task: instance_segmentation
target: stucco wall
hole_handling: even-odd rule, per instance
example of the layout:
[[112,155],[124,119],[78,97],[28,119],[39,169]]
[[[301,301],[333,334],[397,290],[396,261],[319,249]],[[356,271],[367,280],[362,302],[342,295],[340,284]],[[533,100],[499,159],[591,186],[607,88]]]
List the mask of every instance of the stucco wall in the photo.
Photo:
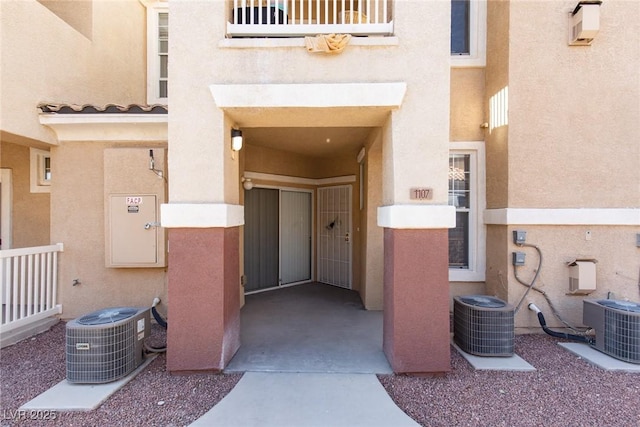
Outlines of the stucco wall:
[[[387,186],[385,204],[409,202],[409,187],[419,181],[434,187],[436,196],[432,203],[446,203],[446,162],[449,134],[449,53],[448,22],[449,6],[447,2],[396,2],[394,13],[396,35],[401,42],[400,46],[350,46],[340,55],[311,55],[301,46],[277,47],[235,48],[224,40],[226,4],[222,2],[171,2],[172,36],[172,64],[189,64],[189,66],[169,67],[172,90],[172,113],[169,126],[174,139],[169,149],[174,180],[170,186],[170,201],[199,200],[213,202],[225,200],[221,171],[232,171],[222,163],[227,161],[227,130],[218,116],[222,114],[213,104],[209,88],[210,84],[389,82],[406,82],[408,89],[401,111],[394,112],[393,155],[394,171],[385,180]],[[214,159],[207,172],[193,170],[192,164],[202,157]],[[239,125],[246,125],[251,121],[251,114],[240,115]],[[287,117],[292,126],[297,123],[296,111],[290,111]],[[206,116],[209,120],[193,124],[193,117]],[[189,39],[189,49],[181,48],[180,42]],[[425,34],[422,38],[413,37],[416,33]],[[316,119],[322,124],[322,113]],[[228,179],[238,179],[227,174]]]
[[[55,179],[52,185],[51,218],[51,239],[55,242],[63,242],[66,248],[60,258],[59,292],[64,311],[62,317],[72,318],[93,310],[111,306],[150,306],[154,297],[159,297],[166,305],[166,268],[105,268],[105,233],[104,148],[133,145],[93,142],[65,142],[53,149],[53,165],[73,165],[73,167],[58,167],[54,169]],[[129,180],[138,192],[146,184],[152,193],[157,184],[158,177],[148,170],[146,161],[141,164],[139,173],[133,174],[128,171],[111,170],[113,174],[121,175],[112,179],[121,182]],[[165,143],[139,146],[144,149],[166,147]],[[73,279],[78,279],[82,284],[73,287]]]
[[382,132],[378,130],[366,146],[367,150],[364,163],[365,169],[365,189],[364,207],[361,212],[362,234],[363,238],[362,245],[362,267],[363,285],[361,295],[366,308],[370,310],[383,310],[384,258],[384,234],[383,229],[377,225],[377,211],[376,207],[381,205],[382,201]]
[[488,120],[488,116],[485,111],[485,68],[451,68],[451,75],[450,138],[451,141],[475,141],[484,140],[485,136],[485,130],[480,126]]
[[1,167],[11,169],[12,175],[12,190],[13,194],[12,215],[12,247],[17,248],[46,245],[51,243],[49,234],[50,216],[49,218],[50,198],[50,193],[30,193],[30,147],[2,142],[1,148],[2,154],[2,163]]
[[600,30],[591,46],[582,47],[568,46],[568,14],[575,6],[575,1],[541,2],[512,2],[510,9],[511,32],[509,52],[509,206],[514,207],[640,207],[640,170],[637,166],[640,158],[640,128],[637,121],[640,116],[640,32],[622,28],[637,28],[640,21],[640,6],[637,2],[617,1],[604,2],[600,8]]
[[[509,85],[509,48],[510,22],[509,18],[510,2],[506,1],[490,1],[487,5],[487,55],[485,99],[484,101],[488,120],[490,113],[488,106],[490,97]],[[495,208],[506,207],[509,187],[508,162],[509,149],[508,144],[508,135],[504,126],[485,131],[486,153],[486,208]]]
[[[2,52],[0,73],[1,91],[0,125],[4,131],[49,143],[56,144],[55,135],[51,130],[38,124],[36,105],[43,102],[84,104],[91,103],[99,105],[109,103],[124,104],[145,103],[146,77],[146,27],[145,8],[138,0],[94,1],[92,9],[92,37],[88,38],[36,0],[0,1],[0,12],[3,24],[0,30]],[[83,6],[73,10],[82,18],[89,12]],[[71,10],[67,8],[67,20],[71,20]]]
[[[575,2],[497,2],[489,2],[488,13],[487,100],[502,87],[509,86],[508,125],[490,130],[487,137],[487,208],[638,208],[640,204],[638,160],[640,156],[640,130],[636,124],[640,111],[640,37],[637,31],[621,31],[628,26],[636,28],[640,15],[640,5],[622,1],[604,2],[600,8],[600,31],[591,46],[577,47],[568,46],[568,14],[575,6]],[[615,225],[620,219],[613,214],[608,220],[612,225],[571,225],[571,220],[559,225],[518,225],[508,222],[487,226],[487,292],[517,304],[526,289],[515,278],[511,258],[513,251],[526,252],[526,266],[518,268],[518,274],[526,283],[532,280],[539,259],[532,248],[519,248],[512,243],[511,232],[515,229],[528,231],[527,242],[540,246],[544,259],[536,285],[545,291],[562,316],[573,325],[582,325],[582,296],[568,295],[569,289],[567,261],[577,258],[597,258],[597,290],[588,298],[614,298],[640,300],[640,290],[637,285],[640,265],[635,239],[640,225]],[[531,291],[516,318],[518,330],[539,330],[538,320],[526,308],[527,301],[533,301],[545,312],[548,324],[553,327],[563,326],[551,313],[550,307],[540,295]]]
[[[571,324],[582,325],[583,299],[604,299],[609,297],[624,300],[640,301],[639,273],[640,269],[639,255],[640,251],[636,246],[636,233],[640,232],[640,227],[610,226],[522,226],[510,227],[509,235],[513,229],[527,230],[527,242],[538,246],[542,252],[543,260],[536,286],[546,292],[561,316]],[[576,259],[596,259],[596,290],[588,296],[570,295],[568,263]],[[513,280],[513,268],[510,261],[511,251],[519,250],[526,253],[526,265],[518,268],[518,276],[526,283],[530,283],[538,266],[538,256],[533,248],[518,248],[510,242],[504,242],[508,248],[507,259],[509,283],[509,301],[517,305],[526,290],[524,286]],[[539,292],[531,291],[527,296],[519,313],[516,318],[516,327],[538,329],[539,323],[534,313],[529,311],[526,306],[529,301],[533,302],[542,310],[550,327],[559,327],[563,326],[552,314],[550,307]],[[587,230],[591,232],[590,240],[585,239]]]

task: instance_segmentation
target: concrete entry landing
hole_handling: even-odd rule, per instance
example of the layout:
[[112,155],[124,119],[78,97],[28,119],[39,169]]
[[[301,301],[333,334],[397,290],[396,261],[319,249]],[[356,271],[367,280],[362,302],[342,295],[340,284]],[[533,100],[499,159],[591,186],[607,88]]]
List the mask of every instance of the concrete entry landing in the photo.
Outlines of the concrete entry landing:
[[241,311],[241,347],[226,368],[225,372],[243,372],[247,371],[266,372],[327,373],[393,373],[382,349],[383,312],[379,311],[368,311],[364,309],[357,292],[317,283],[311,283],[246,296],[246,304]]

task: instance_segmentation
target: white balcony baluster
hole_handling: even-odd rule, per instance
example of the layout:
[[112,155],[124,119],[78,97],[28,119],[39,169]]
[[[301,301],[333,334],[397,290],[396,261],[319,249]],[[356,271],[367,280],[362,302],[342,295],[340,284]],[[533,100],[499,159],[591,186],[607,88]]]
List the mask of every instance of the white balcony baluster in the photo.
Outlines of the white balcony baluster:
[[310,35],[334,33],[346,33],[359,36],[388,35],[393,35],[393,23],[391,19],[390,0],[230,0],[228,4],[232,5],[231,22],[227,22],[227,35],[231,37],[300,37]]
[[6,332],[46,317],[61,313],[62,308],[57,302],[57,269],[58,253],[64,249],[62,244],[29,248],[5,250],[0,250],[0,306],[2,310],[0,318],[0,332]]

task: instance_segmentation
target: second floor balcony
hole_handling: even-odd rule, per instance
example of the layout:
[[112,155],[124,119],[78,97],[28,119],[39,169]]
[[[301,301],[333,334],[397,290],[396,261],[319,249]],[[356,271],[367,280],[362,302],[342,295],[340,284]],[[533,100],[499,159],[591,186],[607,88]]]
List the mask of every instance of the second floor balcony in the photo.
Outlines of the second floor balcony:
[[318,34],[349,34],[357,36],[385,36],[393,34],[392,0],[231,0],[231,11],[226,33],[228,37],[293,37],[314,36]]

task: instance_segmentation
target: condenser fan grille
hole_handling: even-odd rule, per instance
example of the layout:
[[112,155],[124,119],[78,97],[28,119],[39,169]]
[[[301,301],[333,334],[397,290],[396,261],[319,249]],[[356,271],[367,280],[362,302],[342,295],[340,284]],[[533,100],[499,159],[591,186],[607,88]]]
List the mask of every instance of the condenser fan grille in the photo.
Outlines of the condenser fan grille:
[[497,298],[489,296],[479,295],[474,295],[470,296],[462,296],[458,298],[466,304],[478,307],[491,308],[502,308],[506,306],[505,302]]
[[127,375],[138,367],[142,363],[144,356],[143,340],[149,336],[150,316],[148,308],[125,307],[121,308],[100,310],[67,323],[66,330],[66,356],[67,380],[71,383],[104,383],[116,380]]
[[79,318],[77,322],[84,325],[100,325],[114,323],[131,317],[137,314],[138,310],[137,308],[127,307],[117,307],[115,308],[109,308],[90,313]]
[[487,296],[473,296],[469,297],[454,297],[454,342],[465,352],[480,356],[512,356],[514,352],[514,340],[515,336],[514,323],[514,310],[512,306],[496,298]]
[[614,310],[605,310],[605,320],[604,325],[605,329],[604,338],[604,351],[609,354],[621,360],[633,363],[640,363],[640,314],[634,316]]
[[102,383],[110,381],[115,378],[121,378],[136,368],[136,330],[129,325],[123,324],[107,329],[74,329],[67,331],[67,360],[68,378],[70,382],[85,383]]

